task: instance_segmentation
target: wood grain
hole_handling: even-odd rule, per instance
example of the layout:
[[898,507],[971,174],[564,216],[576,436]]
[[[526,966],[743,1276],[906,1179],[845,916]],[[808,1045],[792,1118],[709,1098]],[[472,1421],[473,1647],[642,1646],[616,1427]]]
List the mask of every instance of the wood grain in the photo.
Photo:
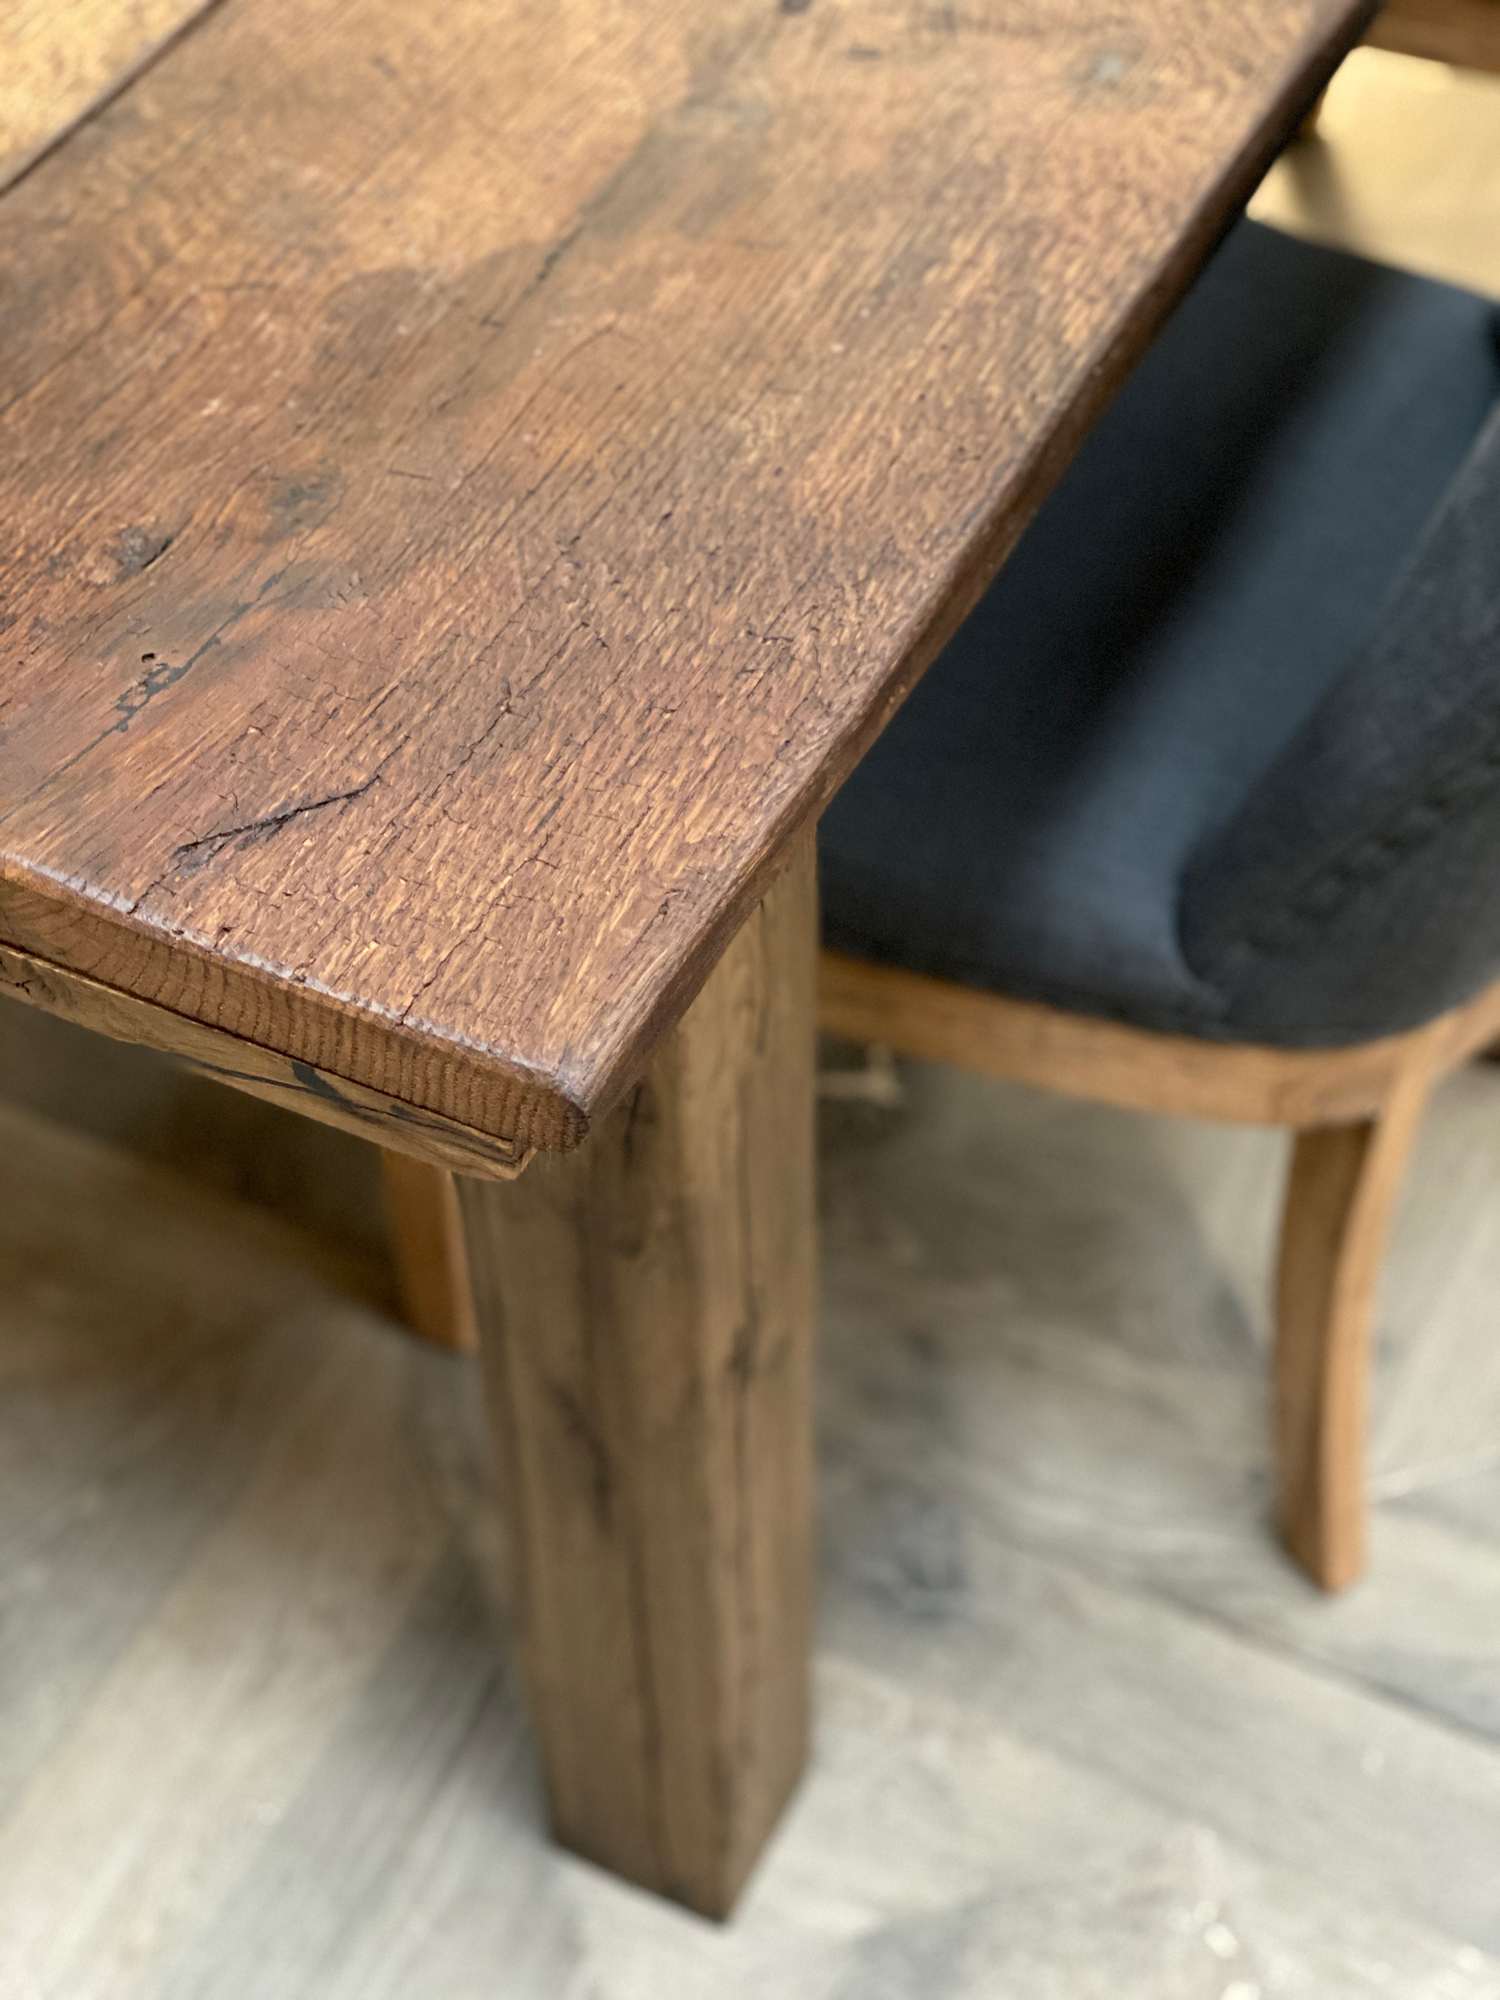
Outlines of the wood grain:
[[381,1156],[388,1220],[400,1299],[408,1326],[425,1340],[463,1352],[477,1351],[478,1341],[457,1191],[451,1171],[385,1148]]
[[0,191],[12,183],[82,118],[116,95],[214,0],[9,0],[0,16]]
[[482,1177],[511,1178],[525,1166],[529,1153],[304,1062],[299,1062],[12,949],[0,945],[0,992],[113,1039],[159,1049],[213,1080],[422,1160]]
[[825,951],[820,962],[819,1019],[823,1029],[852,1039],[1127,1108],[1192,1117],[1301,1128],[1345,1124],[1376,1112],[1414,1059],[1441,1071],[1480,1049],[1500,1022],[1500,982],[1428,1028],[1365,1043],[1325,1049],[1287,1049],[1169,1035],[965,987]]
[[576,1155],[542,1157],[511,1187],[461,1181],[480,1332],[510,1510],[522,1649],[556,1834],[583,1855],[709,1915],[725,1915],[800,1772],[806,1752],[812,1563],[811,1373],[816,1284],[813,1232],[814,859],[810,840],[736,939],[643,1081]]
[[1279,1522],[1290,1552],[1325,1589],[1343,1589],[1364,1566],[1367,1507],[1364,1466],[1370,1331],[1391,1212],[1427,1094],[1441,1073],[1488,1046],[1500,1019],[1500,982],[1420,1029],[1369,1043],[1323,1049],[1291,1050],[1167,1035],[968,988],[825,951],[820,960],[819,1024],[828,1032],[1081,1098],[1161,1114],[1290,1127],[1299,1132],[1284,1198],[1279,1258],[1273,1400]]
[[[737,1925],[707,1926],[567,1861],[543,1839],[523,1719],[475,1582],[497,1537],[462,1370],[396,1336],[307,1267],[307,1240],[48,1123],[1,1109],[0,1562],[8,1607],[2,1775],[29,1773],[0,1879],[0,1960],[12,1989],[89,2000],[541,2000],[590,1991],[663,2000],[972,1999],[970,1968],[1008,1994],[1075,1993],[1079,1965],[1107,1993],[1211,1994],[1274,1969],[1287,1994],[1492,2000],[1500,1778],[1499,1507],[1448,1524],[1413,1498],[1380,1506],[1375,1573],[1335,1607],[1265,1548],[1255,1345],[1221,1297],[1222,1262],[1191,1254],[1205,1206],[1224,1205],[1230,1267],[1258,1263],[1266,1232],[1237,1192],[1249,1157],[1270,1194],[1276,1160],[1262,1133],[1152,1122],[923,1066],[898,1119],[831,1122],[822,1166],[835,1219],[819,1358],[823,1500],[816,1760]],[[1397,1312],[1381,1355],[1382,1400],[1400,1409],[1422,1374],[1427,1433],[1389,1464],[1429,1468],[1444,1439],[1498,1442],[1493,1302],[1500,1284],[1500,1072],[1477,1068],[1456,1079],[1427,1119],[1429,1200],[1397,1235]],[[424,1581],[412,1533],[428,1546],[434,1501],[461,1537]],[[1175,1140],[1192,1141],[1178,1192],[1157,1169]],[[1212,1921],[1240,1941],[1232,1962],[1202,1939]],[[1425,1277],[1435,1261],[1465,1284],[1443,1299]]]
[[1367,1528],[1365,1458],[1371,1342],[1375,1303],[1391,1215],[1432,1081],[1431,1067],[1417,1052],[1401,1072],[1380,1115],[1357,1123],[1299,1134],[1289,1172],[1278,1261],[1274,1409],[1279,1523],[1288,1548],[1317,1581],[1330,1590],[1346,1588],[1364,1569]]
[[1087,428],[1363,21],[1354,0],[1269,0],[1267,5],[1015,0],[943,8],[858,0],[779,9],[767,0],[575,0],[544,9],[461,0],[434,13],[376,0],[227,0],[0,204],[5,384],[0,470],[12,585],[3,654],[0,936],[42,958],[512,1144],[568,1147],[633,1084],[778,864],[985,583]]

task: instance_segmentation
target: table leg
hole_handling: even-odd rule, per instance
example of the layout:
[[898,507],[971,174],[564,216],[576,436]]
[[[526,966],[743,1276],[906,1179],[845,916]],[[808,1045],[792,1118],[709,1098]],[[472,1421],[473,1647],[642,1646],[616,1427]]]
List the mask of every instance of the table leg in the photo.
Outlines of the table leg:
[[462,1180],[461,1195],[486,1377],[509,1506],[521,1647],[557,1837],[582,1855],[708,1915],[726,1914],[798,1777],[806,1754],[811,1592],[811,1369],[816,1287],[813,1202],[813,1028],[816,928],[811,840],[740,932],[642,1083],[574,1155],[540,1157],[512,1184]]
[[382,1149],[382,1164],[392,1251],[401,1306],[407,1323],[421,1338],[468,1353],[478,1346],[454,1175],[447,1168],[421,1161],[389,1149]]

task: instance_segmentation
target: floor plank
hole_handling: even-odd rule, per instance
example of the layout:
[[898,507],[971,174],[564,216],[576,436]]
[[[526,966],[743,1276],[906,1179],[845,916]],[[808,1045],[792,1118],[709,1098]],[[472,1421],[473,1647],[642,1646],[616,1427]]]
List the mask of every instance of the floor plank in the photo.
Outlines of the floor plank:
[[823,1429],[825,1466],[881,1494],[891,1512],[886,1587],[940,1617],[962,1578],[958,1522],[1117,1585],[1148,1591],[1270,1647],[1295,1653],[1464,1728],[1500,1734],[1500,1547],[1476,1545],[1412,1501],[1453,1480],[1452,1466],[1500,1458],[1500,1398],[1494,1387],[1494,1300],[1500,1290],[1500,1242],[1492,1228],[1500,1170],[1500,1077],[1484,1066],[1465,1070],[1440,1092],[1420,1146],[1384,1289],[1376,1386],[1381,1491],[1405,1503],[1378,1511],[1371,1578],[1353,1594],[1330,1603],[1287,1564],[1268,1533],[1267,1276],[1284,1149],[1261,1134],[1134,1117],[910,1064],[907,1109],[827,1160]]
[[286,1395],[320,1345],[326,1348],[363,1289],[378,1297],[381,1273],[304,1235],[107,1148],[89,1145],[9,1105],[4,1112],[3,1202],[6,1236],[0,1304],[0,1400],[7,1413],[0,1467],[0,1516],[4,1521],[6,1634],[0,1653],[0,1810],[7,1808],[192,1555],[196,1540],[237,1503],[287,1416]]
[[[1090,2000],[1500,2000],[1500,1340],[1500,1071],[1475,1066],[1444,1086],[1421,1139],[1381,1301],[1374,1458],[1379,1501],[1369,1581],[1331,1604],[1287,1568],[1266,1536],[1264,1373],[1269,1261],[1284,1148],[1276,1135],[1134,1118],[906,1065],[901,1108],[825,1107],[825,1331],[821,1394],[822,1579],[815,1765],[731,1926],[710,1927],[552,1850],[505,1640],[504,1552],[469,1365],[404,1340],[388,1320],[378,1241],[343,1217],[344,1255],[242,1203],[192,1104],[153,1166],[13,1108],[0,1109],[0,1963],[25,2000],[373,2000],[762,2000]],[[1312,193],[1375,191],[1388,234],[1360,238],[1374,207],[1323,204],[1321,227],[1466,282],[1485,284],[1499,127],[1463,79],[1363,51],[1336,84]],[[217,1195],[161,1170],[208,1149]],[[1292,156],[1261,200],[1298,198]],[[328,1174],[302,1158],[285,1186]]]
[[23,1989],[120,2000],[139,1992],[157,1953],[276,1822],[325,1739],[384,1654],[441,1549],[442,1514],[399,1448],[405,1401],[404,1369],[383,1364],[377,1343],[366,1337],[355,1348],[334,1338],[316,1364],[287,1382],[282,1419],[248,1488],[222,1521],[208,1528],[143,1625],[94,1687],[87,1708],[54,1748],[0,1826],[0,1864],[10,1912],[0,1956],[21,1974]]
[[[1332,1605],[1284,1565],[1265,1535],[1259,1270],[1279,1159],[1257,1136],[1131,1118],[909,1065],[902,1108],[826,1107],[818,1736],[813,1768],[732,1925],[707,1926],[550,1847],[505,1634],[503,1550],[470,1363],[409,1342],[296,1230],[27,1114],[4,1113],[0,1253],[16,1276],[0,1324],[0,1452],[15,1533],[0,1549],[12,1683],[57,1673],[65,1639],[78,1664],[40,1723],[27,1723],[0,1822],[0,1959],[35,2000],[260,2000],[643,2000],[794,1993],[802,2000],[1351,1995],[1500,2000],[1500,1708],[1492,1617],[1500,1549],[1483,1527],[1482,1475],[1417,1487],[1381,1504],[1372,1582]],[[1484,1219],[1500,1192],[1492,1071],[1473,1070],[1439,1098],[1425,1155],[1456,1200],[1416,1195],[1396,1239],[1393,1299],[1436,1257],[1494,1295]],[[1436,1307],[1386,1331],[1381,1374],[1392,1381],[1425,1339],[1459,1341]],[[93,1507],[70,1499],[115,1431],[123,1442]],[[1435,1388],[1420,1432],[1421,1464],[1446,1446]],[[1450,1390],[1451,1417],[1473,1439],[1474,1413]]]

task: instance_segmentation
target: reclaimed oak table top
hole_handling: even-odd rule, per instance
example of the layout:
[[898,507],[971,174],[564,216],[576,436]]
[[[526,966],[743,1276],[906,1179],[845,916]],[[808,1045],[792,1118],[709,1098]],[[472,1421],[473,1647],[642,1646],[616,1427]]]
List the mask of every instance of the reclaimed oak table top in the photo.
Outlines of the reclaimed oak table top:
[[5,628],[0,638],[0,939],[36,960],[471,1133],[499,1159],[575,1144],[639,1075],[780,863],[969,605],[1360,24],[1350,0],[605,0],[543,6],[469,0],[426,11],[375,0],[221,0],[0,198]]
[[0,663],[0,989],[451,1167],[431,1214],[458,1214],[507,1510],[515,1624],[555,1833],[584,1855],[711,1915],[727,1912],[802,1770],[808,1740],[812,1554],[814,872],[809,823],[974,598],[1360,24],[1350,0],[589,0],[459,0],[430,11],[365,0],[149,0],[123,25],[107,0],[23,1],[17,110],[0,136],[0,498],[6,529]]

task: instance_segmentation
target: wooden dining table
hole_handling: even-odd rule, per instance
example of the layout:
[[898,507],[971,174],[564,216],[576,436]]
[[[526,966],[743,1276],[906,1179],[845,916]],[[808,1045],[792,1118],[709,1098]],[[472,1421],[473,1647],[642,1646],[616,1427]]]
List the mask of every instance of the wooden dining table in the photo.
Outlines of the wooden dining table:
[[4,558],[0,688],[0,979],[6,992],[457,1172],[512,1552],[514,1619],[557,1837],[585,1856],[706,1913],[729,1909],[807,1757],[813,1513],[815,823],[820,809],[978,597],[1077,445],[1364,24],[1366,8],[1336,0],[455,0],[433,9],[380,0],[151,0],[110,41],[100,0],[44,9],[22,0],[0,142]]

